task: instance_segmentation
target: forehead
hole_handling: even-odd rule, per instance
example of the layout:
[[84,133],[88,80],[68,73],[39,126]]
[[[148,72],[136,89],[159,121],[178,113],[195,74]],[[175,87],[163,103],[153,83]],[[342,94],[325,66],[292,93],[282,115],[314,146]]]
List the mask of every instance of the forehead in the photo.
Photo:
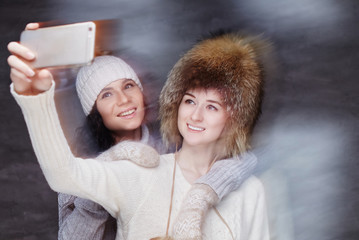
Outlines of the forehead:
[[222,102],[222,97],[221,93],[218,89],[212,88],[204,89],[206,88],[193,88],[195,89],[190,89],[185,92],[189,94],[190,94],[197,98],[204,98],[217,101],[220,102]]
[[117,86],[122,85],[128,82],[135,82],[131,79],[127,79],[123,78],[121,79],[120,79],[113,81],[104,87],[105,88]]

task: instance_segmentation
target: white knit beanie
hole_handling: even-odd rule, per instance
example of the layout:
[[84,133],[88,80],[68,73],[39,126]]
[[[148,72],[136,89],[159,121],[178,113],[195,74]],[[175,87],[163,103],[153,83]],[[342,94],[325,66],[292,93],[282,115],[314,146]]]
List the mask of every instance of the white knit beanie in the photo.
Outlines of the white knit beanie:
[[117,57],[111,56],[100,56],[95,58],[92,64],[82,67],[79,71],[77,75],[76,86],[77,93],[86,116],[90,113],[94,105],[98,95],[104,87],[114,81],[125,78],[126,79],[131,79],[137,84],[139,88],[143,91],[141,83],[138,77],[132,68],[125,62],[121,59]]

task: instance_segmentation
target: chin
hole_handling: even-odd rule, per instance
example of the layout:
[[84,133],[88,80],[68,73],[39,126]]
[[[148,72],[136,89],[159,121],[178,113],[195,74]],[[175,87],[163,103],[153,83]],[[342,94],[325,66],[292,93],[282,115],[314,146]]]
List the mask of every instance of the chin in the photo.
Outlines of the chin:
[[136,129],[141,127],[141,122],[137,122],[135,123],[131,123],[124,126],[123,129],[126,130],[130,131],[132,130],[136,130]]
[[138,120],[139,121],[131,121],[127,123],[120,123],[114,124],[110,127],[108,127],[109,130],[114,131],[130,131],[135,130],[141,126],[142,122]]
[[205,142],[204,143],[203,138],[199,139],[196,139],[192,137],[193,138],[188,138],[186,139],[188,140],[184,139],[184,143],[185,141],[187,145],[192,146],[197,146],[209,144],[207,143],[209,142]]

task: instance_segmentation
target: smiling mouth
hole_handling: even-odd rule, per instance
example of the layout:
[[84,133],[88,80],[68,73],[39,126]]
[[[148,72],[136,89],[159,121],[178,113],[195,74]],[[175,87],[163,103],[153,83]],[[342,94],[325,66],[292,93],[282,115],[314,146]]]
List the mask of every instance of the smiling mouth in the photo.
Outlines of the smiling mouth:
[[190,130],[199,131],[203,131],[206,129],[204,128],[196,127],[189,124],[187,124],[187,125]]
[[133,109],[132,109],[122,112],[119,114],[118,113],[118,117],[127,117],[133,114],[136,110],[135,108]]

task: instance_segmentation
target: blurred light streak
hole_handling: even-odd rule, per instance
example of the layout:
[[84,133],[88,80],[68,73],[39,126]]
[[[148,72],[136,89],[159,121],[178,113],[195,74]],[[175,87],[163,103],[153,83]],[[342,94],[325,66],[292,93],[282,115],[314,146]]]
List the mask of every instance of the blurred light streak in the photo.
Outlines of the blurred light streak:
[[279,119],[271,126],[260,128],[254,135],[254,151],[258,158],[260,163],[258,174],[264,183],[267,193],[268,207],[270,218],[272,239],[285,240],[290,240],[306,229],[311,233],[315,232],[316,237],[311,235],[312,239],[321,239],[336,228],[340,217],[341,191],[345,185],[345,177],[340,170],[341,158],[344,154],[346,146],[350,141],[345,133],[349,130],[336,122],[334,118],[329,117],[325,120],[316,118],[312,115],[303,114],[296,112]]
[[246,9],[247,13],[257,20],[261,19],[268,24],[274,24],[277,32],[279,30],[290,30],[304,28],[308,28],[308,26],[316,27],[321,26],[334,26],[341,19],[346,16],[346,12],[337,1],[329,0],[319,0],[315,1],[307,0],[253,0],[249,1],[233,1],[233,4],[237,4],[238,7]]

